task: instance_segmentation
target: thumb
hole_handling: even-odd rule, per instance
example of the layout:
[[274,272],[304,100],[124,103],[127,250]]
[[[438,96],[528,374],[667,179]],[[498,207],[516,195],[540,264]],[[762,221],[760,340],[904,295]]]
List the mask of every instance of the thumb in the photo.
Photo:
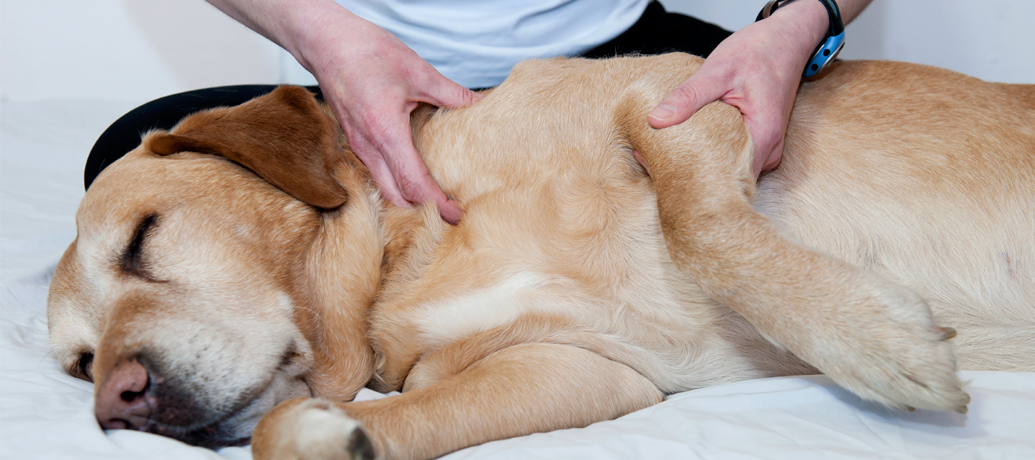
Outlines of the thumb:
[[472,105],[481,100],[483,96],[452,81],[443,76],[439,75],[435,80],[435,84],[431,85],[425,96],[427,100],[425,101],[439,107],[452,108],[459,108]]
[[704,73],[700,71],[673,90],[648,116],[648,122],[655,129],[666,128],[684,122],[705,105],[721,98],[727,91],[727,85],[723,80],[714,75]]

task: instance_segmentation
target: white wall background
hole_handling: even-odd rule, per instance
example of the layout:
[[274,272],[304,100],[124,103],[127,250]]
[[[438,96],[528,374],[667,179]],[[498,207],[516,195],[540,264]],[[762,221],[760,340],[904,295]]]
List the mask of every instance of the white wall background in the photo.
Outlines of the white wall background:
[[[201,0],[0,0],[0,97],[6,100],[103,99],[141,102],[175,92],[204,87],[230,84],[291,82],[312,84],[312,80],[284,51],[225,16]],[[943,66],[989,80],[1035,83],[1035,0],[876,0],[848,30],[845,58],[893,59]],[[752,21],[765,0],[661,0],[671,10],[684,12],[734,30]]]

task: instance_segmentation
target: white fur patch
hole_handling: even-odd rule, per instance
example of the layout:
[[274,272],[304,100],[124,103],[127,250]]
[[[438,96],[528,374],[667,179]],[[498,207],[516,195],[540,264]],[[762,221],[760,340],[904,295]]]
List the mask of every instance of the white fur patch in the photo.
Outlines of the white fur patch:
[[477,290],[448,301],[428,302],[425,306],[425,311],[418,323],[423,339],[433,344],[444,344],[489,329],[507,324],[530,312],[559,311],[562,300],[554,296],[544,296],[538,295],[550,280],[543,275],[531,272],[519,272],[491,288]]

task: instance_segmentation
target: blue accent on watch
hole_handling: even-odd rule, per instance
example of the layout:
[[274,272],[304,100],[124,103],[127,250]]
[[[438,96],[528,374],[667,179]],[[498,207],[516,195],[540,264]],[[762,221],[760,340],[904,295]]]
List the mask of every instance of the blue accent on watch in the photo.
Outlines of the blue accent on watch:
[[845,33],[834,36],[829,36],[819,47],[806,67],[803,73],[803,77],[810,77],[817,74],[833,61],[844,46]]
[[[827,34],[823,41],[817,47],[802,73],[802,77],[811,77],[819,73],[833,61],[844,46],[845,35],[844,26],[838,6],[834,0],[818,0],[827,8],[829,22]],[[781,6],[794,0],[770,0],[760,12],[756,18],[756,22],[768,17]]]

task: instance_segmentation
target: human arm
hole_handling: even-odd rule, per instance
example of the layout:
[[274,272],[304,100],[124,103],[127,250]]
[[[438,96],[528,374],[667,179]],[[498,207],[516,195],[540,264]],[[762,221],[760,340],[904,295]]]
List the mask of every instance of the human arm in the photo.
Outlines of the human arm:
[[392,34],[357,16],[330,0],[208,0],[217,8],[290,52],[300,64],[315,76],[327,101],[347,136],[352,150],[366,165],[385,198],[399,206],[428,201],[435,201],[443,220],[456,224],[463,212],[437,185],[413,144],[409,114],[421,102],[452,108],[470,105],[480,100],[481,96],[447,79]]
[[[763,171],[776,168],[782,155],[784,135],[803,70],[814,50],[824,37],[829,24],[826,10],[819,0],[796,0],[779,8],[767,19],[753,23],[741,29],[722,42],[709,56],[699,70],[661,102],[647,118],[651,126],[660,129],[681,123],[706,104],[719,100],[736,107],[741,111],[755,147],[753,169],[756,177]],[[845,24],[858,16],[872,0],[837,0]]]

